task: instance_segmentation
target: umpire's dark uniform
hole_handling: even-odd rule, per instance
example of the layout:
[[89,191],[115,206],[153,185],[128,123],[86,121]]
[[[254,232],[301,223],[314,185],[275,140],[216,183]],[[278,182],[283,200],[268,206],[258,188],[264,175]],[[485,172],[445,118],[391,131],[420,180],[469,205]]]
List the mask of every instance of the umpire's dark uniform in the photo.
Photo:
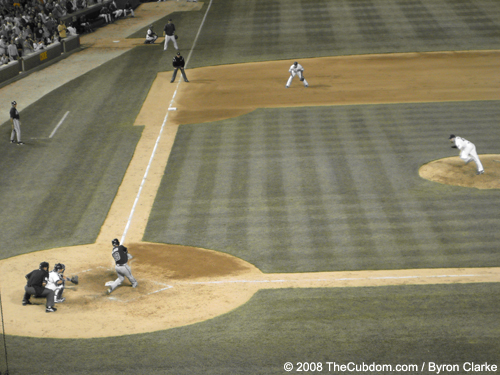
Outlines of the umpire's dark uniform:
[[185,82],[189,82],[186,76],[184,69],[185,63],[184,59],[181,55],[179,51],[176,56],[173,59],[173,64],[174,70],[173,75],[171,80],[171,84],[175,80],[177,72],[180,69]]
[[25,287],[25,294],[22,302],[24,306],[31,304],[30,299],[31,295],[34,295],[38,297],[46,297],[47,299],[46,306],[48,310],[54,306],[54,291],[46,288],[45,287],[46,280],[49,276],[48,270],[49,264],[45,262],[42,262],[39,269],[33,271],[26,275],[27,283]]

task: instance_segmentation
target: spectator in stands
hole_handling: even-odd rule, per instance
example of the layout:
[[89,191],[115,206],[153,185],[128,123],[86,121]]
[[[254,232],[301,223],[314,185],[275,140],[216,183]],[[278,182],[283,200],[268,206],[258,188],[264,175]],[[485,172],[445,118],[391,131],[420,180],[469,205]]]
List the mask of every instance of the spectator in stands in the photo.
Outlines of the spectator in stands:
[[47,0],[45,4],[45,9],[49,14],[49,18],[52,14],[52,11],[53,13],[55,7],[53,1],[51,0]]
[[13,61],[18,60],[19,58],[17,47],[13,40],[13,38],[8,46],[7,50],[10,60]]
[[45,24],[45,25],[51,34],[53,34],[53,32],[57,30],[57,26],[58,24],[54,17],[53,17],[52,13],[50,13]]
[[2,27],[0,27],[0,38],[5,38],[3,39],[8,40],[8,34],[6,30],[5,31],[2,24]]
[[86,0],[77,0],[77,8],[80,9],[84,9],[87,7],[87,3]]
[[122,16],[123,12],[123,10],[118,8],[115,2],[115,0],[111,0],[113,1],[109,4],[109,8],[110,12],[113,16],[116,19]]
[[132,7],[129,1],[127,1],[124,8],[124,17],[126,17],[128,11],[131,15],[131,17],[135,17],[133,8]]
[[54,32],[53,36],[51,37],[52,43],[56,43],[61,41],[61,39],[58,33],[59,32]]
[[41,20],[42,24],[44,24],[44,26],[47,21],[48,17],[44,12],[43,10],[40,10],[38,14],[37,13],[37,17]]
[[112,22],[111,17],[109,10],[107,6],[103,6],[101,9],[99,16],[100,17],[105,19],[106,23],[110,23]]
[[34,49],[35,49],[35,52],[41,51],[45,49],[46,49],[45,45],[43,41],[44,40],[39,40]]
[[67,31],[70,33],[68,34],[75,36],[73,35],[78,35],[77,31],[72,25],[71,23],[67,28]]
[[20,35],[21,34],[21,30],[18,25],[14,24],[13,24],[11,28],[13,33],[13,34],[18,35]]
[[23,55],[23,40],[19,38],[16,38],[15,40],[15,44],[17,49],[19,58],[21,58]]
[[34,52],[33,43],[33,42],[28,39],[26,39],[23,43],[23,56],[25,56]]
[[0,38],[0,55],[7,53],[7,49],[8,45],[6,42],[5,36],[2,35]]
[[94,31],[92,29],[89,22],[87,22],[86,17],[83,15],[80,19],[80,30],[82,30],[85,32],[90,33]]
[[3,65],[9,64],[10,60],[6,54],[4,53],[0,59],[0,63]]
[[66,25],[65,27],[64,21],[61,20],[59,25],[58,28],[58,32],[61,39],[63,39],[67,37],[67,33],[66,35],[67,30]]
[[82,16],[80,19],[80,32],[82,31],[88,33],[94,32],[93,31],[91,26],[90,28],[90,23],[87,22],[87,18],[84,17],[86,16]]
[[73,2],[68,0],[66,3],[66,10],[67,14],[74,13],[72,12],[76,11],[76,6],[74,6]]
[[51,35],[51,33],[48,29],[44,24],[42,24],[43,34],[44,38],[49,38]]
[[54,6],[53,14],[56,19],[58,19],[66,15],[66,12],[57,0]]
[[27,38],[26,37],[26,41],[28,41],[29,42],[31,47],[33,48],[34,42],[35,44],[32,34],[29,34]]
[[12,35],[10,24],[9,26],[9,22],[2,24],[2,29],[0,33],[8,40],[12,39],[11,38],[11,33]]
[[44,37],[44,31],[42,26],[41,23],[38,23],[36,28],[35,29],[34,35],[37,40],[40,39]]

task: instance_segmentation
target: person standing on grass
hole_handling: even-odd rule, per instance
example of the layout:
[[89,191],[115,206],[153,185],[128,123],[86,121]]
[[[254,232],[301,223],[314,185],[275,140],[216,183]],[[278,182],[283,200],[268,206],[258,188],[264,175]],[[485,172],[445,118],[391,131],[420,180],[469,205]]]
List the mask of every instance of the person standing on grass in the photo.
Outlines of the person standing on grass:
[[10,139],[11,143],[16,143],[15,140],[16,135],[17,137],[17,144],[20,145],[24,145],[24,144],[21,140],[20,116],[18,111],[17,108],[17,102],[13,100],[12,105],[10,112],[10,115],[12,126],[11,138]]

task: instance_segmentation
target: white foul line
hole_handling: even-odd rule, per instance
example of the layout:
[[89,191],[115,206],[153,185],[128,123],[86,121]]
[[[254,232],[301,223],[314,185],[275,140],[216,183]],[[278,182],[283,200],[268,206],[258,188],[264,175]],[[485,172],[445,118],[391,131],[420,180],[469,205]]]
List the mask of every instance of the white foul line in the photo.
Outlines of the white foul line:
[[489,275],[477,275],[471,274],[469,275],[441,275],[407,276],[393,276],[377,277],[355,278],[333,278],[311,279],[295,279],[259,280],[225,280],[213,281],[195,282],[183,283],[181,284],[202,285],[210,284],[243,283],[266,283],[309,282],[339,281],[375,280],[397,279],[440,278],[472,277],[478,277],[491,276]]
[[[124,243],[129,228],[138,202],[144,185],[146,181],[149,171],[151,165],[153,160],[166,123],[168,118],[169,110],[168,108],[158,136],[147,167],[139,188],[139,190],[136,197],[128,219],[125,229],[120,242]],[[211,0],[197,34],[190,52],[187,59],[186,66],[193,51],[200,33],[213,0]],[[178,88],[181,82],[181,79],[179,79],[174,93],[169,105],[170,109],[177,94]]]
[[49,137],[50,138],[54,137],[53,136],[64,121],[69,113],[71,112],[67,111],[63,117],[52,132]]

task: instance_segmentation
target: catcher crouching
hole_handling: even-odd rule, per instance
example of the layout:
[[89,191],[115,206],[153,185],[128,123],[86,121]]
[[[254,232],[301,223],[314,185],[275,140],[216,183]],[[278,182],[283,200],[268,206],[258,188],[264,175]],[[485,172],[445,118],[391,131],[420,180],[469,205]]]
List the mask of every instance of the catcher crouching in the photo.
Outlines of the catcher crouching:
[[74,276],[70,278],[64,276],[65,268],[65,264],[58,263],[54,265],[54,269],[50,272],[48,277],[47,282],[46,288],[54,291],[55,297],[55,303],[60,303],[65,301],[65,298],[62,296],[65,288],[65,282],[67,281],[71,282],[76,285],[78,284],[78,276]]

